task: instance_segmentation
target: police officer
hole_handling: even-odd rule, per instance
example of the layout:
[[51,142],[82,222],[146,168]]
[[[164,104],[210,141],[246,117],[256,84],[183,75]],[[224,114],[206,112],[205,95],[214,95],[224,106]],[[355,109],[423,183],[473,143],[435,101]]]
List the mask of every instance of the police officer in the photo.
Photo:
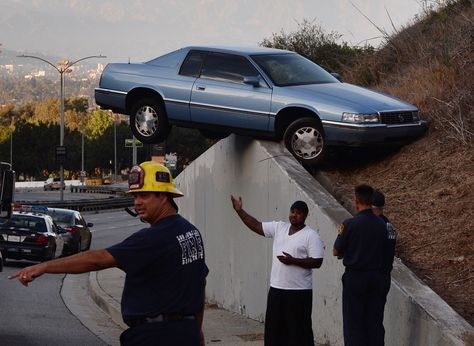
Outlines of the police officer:
[[334,245],[333,254],[339,258],[342,258],[345,269],[342,279],[343,289],[343,323],[345,346],[353,346],[384,345],[383,311],[385,294],[381,284],[382,280],[381,270],[385,254],[386,234],[386,227],[384,221],[372,212],[372,202],[373,188],[367,185],[360,185],[355,188],[355,205],[358,213],[355,217],[345,220],[341,225]]
[[26,286],[35,279],[45,273],[81,273],[113,267],[117,267],[125,271],[126,275],[121,305],[123,319],[130,328],[123,332],[120,338],[122,345],[191,345],[203,345],[204,341],[201,330],[204,305],[205,278],[209,272],[204,260],[204,248],[200,232],[190,223],[177,213],[178,208],[173,198],[184,196],[175,186],[169,170],[162,165],[153,161],[148,161],[132,168],[129,175],[129,193],[133,195],[135,209],[140,219],[151,226],[140,230],[121,242],[106,249],[89,251],[23,268],[9,278],[19,278],[20,282]]
[[390,289],[391,283],[391,273],[393,266],[393,262],[395,254],[396,240],[397,236],[395,227],[384,214],[383,210],[385,206],[385,197],[383,193],[379,190],[375,190],[373,194],[372,201],[372,209],[375,215],[376,215],[382,219],[386,225],[386,240],[385,245],[386,249],[382,266],[382,285],[385,299],[383,301],[383,305],[385,306],[387,296]]

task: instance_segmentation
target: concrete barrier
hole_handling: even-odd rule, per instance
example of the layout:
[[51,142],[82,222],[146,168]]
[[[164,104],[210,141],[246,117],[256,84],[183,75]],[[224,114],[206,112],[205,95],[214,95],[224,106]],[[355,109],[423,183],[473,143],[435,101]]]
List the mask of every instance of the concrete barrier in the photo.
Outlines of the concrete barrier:
[[[231,206],[230,195],[242,196],[244,208],[260,221],[287,220],[290,204],[297,199],[305,200],[311,210],[306,224],[318,230],[326,250],[323,266],[314,272],[313,317],[313,329],[316,342],[343,345],[341,302],[342,289],[340,279],[344,269],[341,262],[332,256],[332,246],[337,234],[338,225],[351,215],[309,174],[295,160],[279,143],[253,140],[233,135],[220,141],[187,167],[175,180],[185,197],[176,200],[180,208],[180,213],[190,219],[202,232],[205,244],[207,262],[210,269],[206,291],[207,300],[224,308],[260,321],[264,320],[266,301],[271,265],[272,241],[254,234],[243,225]],[[474,338],[474,329],[398,260],[394,267],[392,283],[385,314],[386,344],[395,346],[406,345],[468,345]]]

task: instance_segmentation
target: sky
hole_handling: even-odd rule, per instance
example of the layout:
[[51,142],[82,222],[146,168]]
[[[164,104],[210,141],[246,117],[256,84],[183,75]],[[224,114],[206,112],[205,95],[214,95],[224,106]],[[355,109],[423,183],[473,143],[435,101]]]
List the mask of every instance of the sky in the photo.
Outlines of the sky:
[[390,33],[412,22],[415,16],[422,11],[421,0],[135,0],[0,0],[0,38],[1,48],[27,54],[42,54],[74,60],[91,55],[107,55],[107,62],[145,61],[184,46],[205,44],[256,46],[266,38],[271,38],[273,34],[296,32],[299,23],[308,20],[321,26],[326,33],[336,32],[342,35],[342,40],[352,45],[363,45],[366,41],[377,47],[381,34],[371,22]]

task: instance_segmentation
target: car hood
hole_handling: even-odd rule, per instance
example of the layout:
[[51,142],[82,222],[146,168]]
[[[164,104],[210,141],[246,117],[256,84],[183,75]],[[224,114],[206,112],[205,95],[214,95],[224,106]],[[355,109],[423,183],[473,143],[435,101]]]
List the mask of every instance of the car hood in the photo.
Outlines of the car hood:
[[381,93],[347,83],[327,83],[323,84],[317,84],[283,87],[294,96],[298,95],[310,104],[314,104],[315,108],[332,106],[343,111],[363,113],[391,111],[406,110],[418,110],[415,106],[411,104],[394,97]]

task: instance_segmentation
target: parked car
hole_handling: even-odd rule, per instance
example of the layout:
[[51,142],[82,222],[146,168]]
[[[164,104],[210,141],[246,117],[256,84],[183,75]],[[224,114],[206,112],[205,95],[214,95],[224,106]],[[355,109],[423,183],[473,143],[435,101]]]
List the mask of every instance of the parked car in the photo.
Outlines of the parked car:
[[343,82],[313,62],[291,51],[266,48],[233,48],[201,46],[180,49],[144,63],[109,63],[102,73],[99,85],[95,90],[95,102],[103,108],[129,115],[131,130],[137,139],[145,143],[156,143],[166,139],[172,125],[199,128],[206,137],[219,139],[233,133],[277,140],[284,139],[285,145],[296,158],[307,165],[315,165],[320,163],[328,146],[358,146],[406,143],[423,135],[427,128],[426,122],[421,119],[417,107],[394,97]]
[[3,262],[3,257],[1,251],[0,252],[0,272],[4,271],[3,270],[4,263]]
[[20,260],[21,259],[36,261],[43,261],[53,259],[62,255],[64,241],[62,235],[63,231],[55,224],[50,216],[34,212],[23,212],[13,211],[11,219],[0,219],[0,250],[5,261],[8,258]]
[[66,255],[75,254],[90,249],[92,238],[92,234],[90,228],[93,227],[93,223],[87,223],[79,211],[59,208],[51,208],[49,207],[44,211],[47,215],[51,216],[55,223],[65,231],[63,234],[64,244],[63,254]]
[[[44,183],[44,191],[51,190],[49,191],[56,190],[60,190],[61,188],[61,181],[59,177],[55,177],[53,178],[48,178]],[[63,190],[65,189],[65,186],[62,186]]]

